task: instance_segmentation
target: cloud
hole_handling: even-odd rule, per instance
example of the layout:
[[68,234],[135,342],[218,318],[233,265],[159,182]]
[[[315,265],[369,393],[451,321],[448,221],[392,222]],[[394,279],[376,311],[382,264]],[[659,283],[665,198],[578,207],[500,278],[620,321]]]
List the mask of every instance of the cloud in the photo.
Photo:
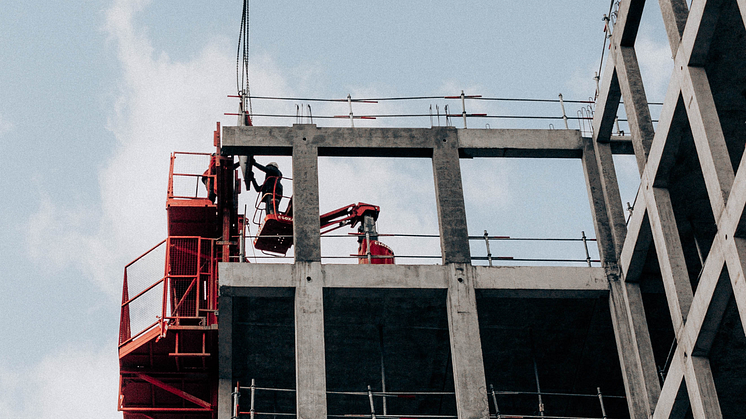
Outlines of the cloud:
[[107,345],[102,348],[67,348],[59,350],[47,356],[38,364],[27,369],[20,369],[12,366],[0,364],[0,417],[24,419],[68,419],[90,417],[105,419],[122,418],[121,414],[116,411],[118,385],[116,379],[118,368],[115,346]]
[[[122,266],[166,237],[166,216],[165,207],[170,153],[174,151],[213,152],[212,140],[217,121],[226,124],[235,124],[235,116],[224,116],[224,112],[235,112],[237,101],[226,96],[235,92],[235,51],[231,40],[216,37],[192,58],[185,61],[172,60],[166,51],[157,51],[146,35],[146,28],[137,27],[136,16],[151,2],[140,0],[116,0],[108,10],[104,26],[121,68],[121,74],[118,80],[115,110],[109,118],[107,127],[117,140],[111,157],[102,167],[98,175],[101,200],[96,211],[55,201],[47,196],[41,199],[38,208],[28,219],[27,249],[33,260],[48,263],[49,269],[57,269],[72,265],[91,277],[94,283],[114,298],[119,297]],[[289,94],[285,78],[268,56],[258,56],[252,67],[252,89],[258,93]],[[271,113],[275,111],[271,103],[266,112]],[[47,240],[51,233],[56,237],[54,241]]]

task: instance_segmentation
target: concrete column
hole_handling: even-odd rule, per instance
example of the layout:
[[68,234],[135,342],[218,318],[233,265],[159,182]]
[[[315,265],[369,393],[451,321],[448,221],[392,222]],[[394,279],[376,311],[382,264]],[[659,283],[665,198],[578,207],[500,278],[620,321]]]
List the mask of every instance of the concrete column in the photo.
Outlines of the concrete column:
[[296,371],[296,395],[297,419],[322,419],[327,417],[324,329],[323,294],[323,280],[320,262],[296,262],[294,269],[294,279],[296,284],[295,301],[295,349]]
[[471,263],[461,176],[458,149],[458,139],[457,132],[452,130],[433,130],[435,145],[432,158],[436,193],[436,198],[443,263]]
[[318,185],[318,150],[316,146],[311,144],[311,136],[306,136],[300,129],[298,134],[294,139],[292,158],[293,174],[293,220],[294,250],[295,260],[299,262],[316,262],[321,260],[320,243],[320,231]]
[[448,277],[447,312],[457,411],[459,419],[489,419],[489,411],[484,366],[476,304],[474,285],[474,268],[469,264],[450,264],[450,269],[446,270]]
[[622,279],[618,263],[618,256],[621,252],[622,244],[617,242],[625,239],[626,229],[618,198],[611,199],[618,196],[618,186],[612,169],[601,167],[610,162],[611,156],[606,144],[594,144],[591,139],[584,139],[583,165],[601,259],[605,269],[610,288],[609,305],[630,414],[631,418],[648,418],[652,413],[660,393],[660,385],[657,378],[655,363],[641,296],[638,283],[628,283]]
[[218,360],[219,364],[218,369],[218,419],[231,419],[232,415],[232,394],[234,385],[232,374],[233,369],[232,358],[232,334],[233,312],[233,298],[222,294],[219,298],[218,327]]

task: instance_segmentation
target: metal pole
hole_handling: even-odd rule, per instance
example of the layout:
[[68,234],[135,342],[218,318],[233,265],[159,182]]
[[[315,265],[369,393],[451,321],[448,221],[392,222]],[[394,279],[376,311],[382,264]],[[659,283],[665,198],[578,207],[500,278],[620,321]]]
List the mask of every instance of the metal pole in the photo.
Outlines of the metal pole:
[[246,236],[245,232],[246,228],[246,214],[247,206],[245,205],[243,218],[241,231],[240,236],[240,248],[239,252],[240,258],[239,263],[244,263],[246,258],[245,257],[245,240]]
[[386,392],[385,368],[384,359],[383,334],[383,325],[379,325],[379,338],[381,358],[381,377],[382,391],[384,395],[382,399],[383,405],[383,415],[387,417],[387,398],[385,394]]
[[544,406],[541,391],[537,365],[533,338],[533,334],[531,329],[529,329],[529,334],[531,350],[534,372],[536,384],[539,407],[539,413],[541,417],[544,417]]
[[493,266],[492,257],[492,255],[490,249],[490,244],[487,230],[484,230],[484,238],[486,246],[487,254],[487,255],[489,266]]
[[491,395],[493,403],[495,408],[496,414],[496,419],[501,419],[501,415],[496,398],[496,396],[494,388],[492,384],[490,384]]
[[352,107],[351,98],[350,94],[347,95],[347,99],[349,106],[349,111],[350,109],[349,116],[351,124],[351,127],[354,128],[354,119]]
[[542,418],[544,415],[544,406],[542,398],[538,373],[538,370],[536,360],[534,355],[533,358],[533,364],[535,376],[537,391],[539,407],[539,413]]
[[239,408],[240,386],[239,381],[238,383],[237,381],[235,390],[232,394],[233,401],[232,412],[232,419],[237,419],[238,417]]
[[597,392],[599,400],[603,419],[607,419],[607,415],[605,409],[602,393],[599,386],[598,388],[597,386]]
[[255,383],[255,379],[252,378],[251,383],[251,387],[250,408],[250,418],[253,419],[255,418],[255,394],[256,388]]
[[368,394],[371,411],[371,419],[376,419],[373,396],[372,391],[370,385],[367,386],[368,390]]
[[371,242],[370,239],[370,233],[371,232],[367,231],[365,232],[366,238],[366,254],[367,256],[368,264],[372,264]]
[[465,95],[463,90],[462,90],[460,95],[462,104],[462,114],[465,130],[467,127],[467,120],[465,108]]
[[564,105],[563,97],[561,93],[559,95],[559,99],[561,106],[563,118],[566,129],[569,129],[568,121]]
[[582,240],[585,248],[586,258],[586,262],[587,260],[588,267],[591,267],[591,260],[588,247],[587,238],[584,232],[585,231],[581,231],[582,235]]

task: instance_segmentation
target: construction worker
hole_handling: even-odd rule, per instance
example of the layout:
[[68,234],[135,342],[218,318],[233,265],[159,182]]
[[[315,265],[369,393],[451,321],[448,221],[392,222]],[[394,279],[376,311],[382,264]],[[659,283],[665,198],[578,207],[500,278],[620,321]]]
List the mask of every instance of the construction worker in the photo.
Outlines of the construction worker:
[[261,201],[265,203],[265,209],[268,215],[277,213],[283,193],[283,188],[281,182],[282,174],[276,162],[271,162],[264,166],[254,161],[252,156],[250,160],[252,165],[265,173],[265,178],[264,183],[260,187],[252,175],[251,180],[254,186],[255,190],[261,193]]

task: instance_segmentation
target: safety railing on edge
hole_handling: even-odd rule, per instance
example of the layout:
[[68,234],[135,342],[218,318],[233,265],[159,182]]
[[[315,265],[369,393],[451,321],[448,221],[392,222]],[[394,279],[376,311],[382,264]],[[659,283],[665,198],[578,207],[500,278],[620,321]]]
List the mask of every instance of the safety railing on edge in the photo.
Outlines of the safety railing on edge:
[[159,332],[163,337],[169,325],[185,323],[208,326],[216,323],[217,296],[216,253],[215,240],[198,237],[169,237],[158,244],[133,261],[125,267],[120,322],[119,347],[129,343],[155,328],[159,328]]
[[215,157],[208,153],[175,152],[171,154],[168,190],[168,199],[199,199],[210,198],[208,191],[213,194],[217,193],[216,186],[216,174],[210,174],[210,168],[215,165]]
[[[492,266],[497,262],[553,263],[558,264],[585,264],[590,267],[600,263],[600,259],[594,258],[597,252],[592,244],[596,242],[595,238],[587,237],[583,230],[580,237],[551,238],[498,236],[489,235],[485,229],[484,236],[468,236],[470,241],[483,241],[485,244],[486,256],[472,255],[472,261],[487,261],[488,266]],[[535,242],[551,243],[562,242],[582,244],[584,253],[583,257],[573,258],[543,258],[504,256],[493,255],[490,243],[494,241]],[[392,234],[380,233],[376,235],[380,238],[440,239],[438,234]],[[397,260],[413,259],[418,260],[434,260],[441,259],[442,255],[426,254],[415,255],[409,254],[396,254]],[[322,260],[348,260],[366,258],[366,255],[351,254],[347,255],[332,255],[322,254]],[[345,234],[329,234],[321,236],[322,240],[330,238],[357,238],[361,235],[357,232]],[[292,259],[292,256],[278,256],[268,255],[262,256],[255,255],[247,257],[254,260],[265,259],[274,259],[281,258]],[[245,238],[252,240],[258,236],[246,234]],[[391,245],[394,250],[398,250],[399,246]],[[280,235],[279,237],[293,237]]]
[[[549,419],[608,419],[606,404],[607,399],[614,399],[625,400],[624,396],[602,394],[600,387],[597,387],[597,392],[592,394],[552,392],[504,391],[495,390],[491,383],[487,395],[490,400],[490,418],[503,419],[523,418],[528,419],[538,418]],[[367,397],[371,413],[327,414],[331,418],[413,418],[456,419],[457,415],[425,414],[412,414],[408,413],[392,414],[388,411],[386,400],[392,398],[414,399],[419,396],[455,396],[455,392],[449,391],[419,391],[409,392],[373,391],[369,384],[366,391],[327,391],[326,395],[338,395]],[[255,379],[251,379],[251,386],[242,386],[237,382],[232,395],[232,418],[236,419],[248,417],[254,419],[259,416],[295,417],[297,413],[289,412],[264,412],[256,410],[256,395],[258,391],[266,391],[288,393],[295,393],[295,389],[274,388],[257,386]],[[553,415],[547,413],[544,401],[545,397],[584,399],[596,399],[598,403],[598,412],[601,416],[583,416]],[[514,413],[510,414],[500,410],[497,396],[501,398],[525,396],[537,398],[538,406],[537,414]],[[241,391],[250,391],[249,411],[241,410]],[[382,411],[376,413],[375,400],[379,396],[382,400]]]

